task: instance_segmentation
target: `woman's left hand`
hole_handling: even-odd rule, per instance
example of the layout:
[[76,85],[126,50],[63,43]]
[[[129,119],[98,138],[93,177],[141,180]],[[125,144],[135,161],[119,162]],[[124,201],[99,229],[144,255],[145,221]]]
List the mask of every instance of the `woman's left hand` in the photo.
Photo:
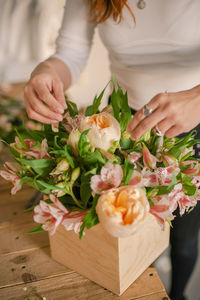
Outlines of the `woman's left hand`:
[[127,127],[127,131],[131,133],[131,137],[134,141],[138,139],[147,131],[154,128],[158,130],[158,131],[168,137],[174,137],[184,132],[187,132],[195,127],[199,124],[200,120],[200,85],[189,90],[173,93],[163,93],[159,94],[152,98],[150,102],[147,104],[148,108],[152,110],[152,114],[145,116],[142,108],[137,112],[129,123]]

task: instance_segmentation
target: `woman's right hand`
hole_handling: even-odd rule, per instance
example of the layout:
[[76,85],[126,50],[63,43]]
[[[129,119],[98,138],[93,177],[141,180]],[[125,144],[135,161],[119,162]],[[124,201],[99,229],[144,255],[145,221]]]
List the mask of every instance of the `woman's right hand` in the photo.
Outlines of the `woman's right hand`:
[[63,119],[62,114],[64,113],[64,109],[66,109],[66,103],[64,95],[64,88],[62,82],[56,74],[47,68],[43,68],[39,65],[32,74],[31,78],[27,84],[24,89],[24,99],[28,116],[32,119],[39,121],[39,122],[48,124],[57,123]]

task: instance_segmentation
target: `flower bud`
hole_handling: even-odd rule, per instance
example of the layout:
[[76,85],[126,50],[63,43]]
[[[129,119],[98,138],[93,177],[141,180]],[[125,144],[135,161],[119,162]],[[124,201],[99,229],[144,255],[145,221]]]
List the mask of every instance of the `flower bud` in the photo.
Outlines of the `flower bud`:
[[79,151],[78,146],[79,139],[80,137],[80,133],[78,129],[74,129],[74,131],[73,129],[69,135],[68,142],[67,140],[68,145],[70,145],[73,149],[75,155],[78,155]]
[[70,166],[68,160],[65,158],[61,160],[56,167],[50,174],[51,175],[57,175],[61,174],[69,169]]
[[80,169],[78,166],[77,168],[73,170],[71,178],[71,182],[72,184],[76,181],[80,174]]

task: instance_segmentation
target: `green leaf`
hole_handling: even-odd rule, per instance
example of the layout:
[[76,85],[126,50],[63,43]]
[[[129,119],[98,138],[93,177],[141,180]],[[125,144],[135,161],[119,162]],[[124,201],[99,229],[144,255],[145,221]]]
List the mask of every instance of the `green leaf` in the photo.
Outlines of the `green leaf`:
[[86,116],[90,116],[97,113],[100,105],[101,103],[102,98],[106,89],[110,82],[110,80],[107,85],[105,87],[101,93],[98,97],[96,95],[93,101],[93,104],[87,107],[85,114]]
[[75,117],[78,113],[78,109],[76,104],[74,102],[67,100],[66,102],[69,113],[71,117]]
[[79,238],[82,239],[84,229],[86,228],[89,229],[99,223],[98,214],[97,216],[96,210],[96,206],[98,201],[99,195],[95,195],[94,199],[93,200],[92,206],[88,211],[83,221],[83,225],[82,223],[79,234]]
[[31,230],[27,232],[27,234],[31,234],[41,232],[45,231],[44,230],[42,227],[42,224],[40,224],[40,225]]
[[86,175],[86,173],[83,173],[81,177],[80,193],[81,199],[84,204],[85,209],[87,206],[88,200],[90,199],[91,195],[91,190],[90,185],[91,175]]
[[90,148],[90,144],[87,139],[87,137],[86,137],[90,129],[88,129],[84,131],[81,134],[80,139],[79,137],[78,147],[81,158],[82,157],[87,154],[88,154]]
[[41,176],[45,176],[49,175],[49,174],[55,166],[56,164],[55,160],[51,159],[40,159],[32,160],[24,159],[20,159],[21,162],[26,165],[30,166],[37,174]]
[[174,187],[174,185],[172,186],[157,186],[154,188],[158,190],[157,196],[158,195],[162,195],[170,193]]
[[184,182],[183,187],[184,193],[189,196],[195,196],[197,193],[197,187],[191,183],[189,182],[185,183]]
[[123,167],[122,165],[124,177],[123,175],[123,181],[124,185],[128,185],[131,179],[134,169],[134,164],[126,159],[125,160]]
[[128,101],[127,92],[124,94],[122,90],[118,84],[118,88],[117,91],[114,84],[112,95],[111,93],[111,102],[113,109],[114,116],[118,121],[120,124],[120,126],[122,133],[125,131],[129,121],[130,121],[132,116],[130,106],[129,108]]
[[33,177],[23,176],[25,177],[22,177],[19,184],[21,185],[24,184],[28,184],[33,183],[34,180]]
[[132,148],[134,143],[130,138],[126,139],[121,138],[120,141],[120,145],[122,150],[127,150]]
[[88,155],[84,156],[84,163],[87,164],[94,164],[99,163],[104,165],[106,163],[106,159],[103,156],[99,150],[95,150],[95,151],[91,153]]
[[65,188],[61,188],[55,185],[50,184],[45,182],[46,181],[38,180],[37,179],[37,183],[48,189],[51,193],[52,190],[59,190],[65,192],[66,192],[66,189]]

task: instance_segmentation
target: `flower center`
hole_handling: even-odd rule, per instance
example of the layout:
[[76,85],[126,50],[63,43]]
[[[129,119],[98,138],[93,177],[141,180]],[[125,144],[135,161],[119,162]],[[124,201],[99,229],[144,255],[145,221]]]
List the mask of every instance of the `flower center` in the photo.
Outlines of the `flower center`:
[[104,115],[100,114],[96,114],[96,115],[91,116],[89,120],[90,125],[93,126],[91,125],[96,125],[98,127],[102,129],[105,128],[110,127],[110,120]]

